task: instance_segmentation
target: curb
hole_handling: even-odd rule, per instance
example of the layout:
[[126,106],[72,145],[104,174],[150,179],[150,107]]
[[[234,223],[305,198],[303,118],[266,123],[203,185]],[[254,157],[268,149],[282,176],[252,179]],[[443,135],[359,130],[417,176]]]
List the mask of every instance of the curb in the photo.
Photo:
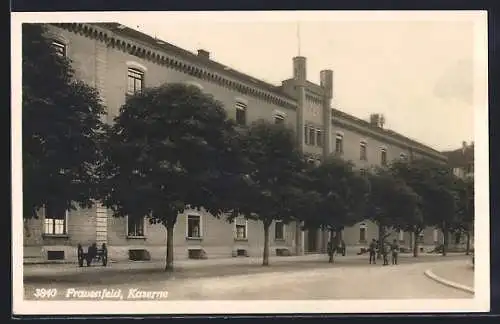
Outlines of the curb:
[[476,293],[475,292],[473,288],[454,282],[447,280],[436,275],[429,269],[424,272],[424,273],[427,277],[439,283],[449,287],[453,288],[472,294]]

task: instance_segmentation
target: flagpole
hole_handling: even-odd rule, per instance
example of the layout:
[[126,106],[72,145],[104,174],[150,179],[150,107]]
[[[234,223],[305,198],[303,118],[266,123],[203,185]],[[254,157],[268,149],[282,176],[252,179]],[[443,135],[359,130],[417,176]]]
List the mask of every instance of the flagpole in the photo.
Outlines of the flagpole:
[[302,55],[301,54],[301,47],[300,30],[300,22],[297,22],[297,42],[298,56]]

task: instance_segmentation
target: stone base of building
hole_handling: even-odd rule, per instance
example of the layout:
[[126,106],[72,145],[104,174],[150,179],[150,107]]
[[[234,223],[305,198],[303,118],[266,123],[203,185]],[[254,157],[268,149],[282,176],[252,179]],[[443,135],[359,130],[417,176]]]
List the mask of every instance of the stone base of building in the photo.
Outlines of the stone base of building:
[[[206,259],[258,257],[262,256],[263,252],[263,247],[259,246],[251,247],[230,247],[226,246],[204,247],[174,246],[174,257],[176,260],[199,259]],[[108,246],[108,257],[111,262],[136,261],[151,261],[164,260],[166,255],[166,246],[144,246],[140,247],[124,246]],[[48,246],[24,246],[24,261],[28,263],[31,261],[54,261],[77,262],[77,250],[76,246],[60,245],[52,245]],[[280,256],[284,257],[294,255],[294,248],[285,246],[270,246],[270,256]]]

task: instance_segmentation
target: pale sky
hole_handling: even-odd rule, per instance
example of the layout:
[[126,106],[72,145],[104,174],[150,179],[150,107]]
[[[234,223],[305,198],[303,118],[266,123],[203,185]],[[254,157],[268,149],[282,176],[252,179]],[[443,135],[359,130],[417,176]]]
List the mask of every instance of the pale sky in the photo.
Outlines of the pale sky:
[[[334,107],[362,119],[367,119],[371,113],[383,113],[386,118],[386,127],[439,150],[459,148],[464,140],[469,142],[474,140],[473,82],[474,24],[470,21],[448,19],[441,21],[390,21],[319,21],[309,20],[300,22],[300,55],[307,57],[307,76],[310,81],[319,83],[320,69],[330,69],[334,70]],[[242,72],[276,85],[292,76],[292,58],[298,54],[297,21],[248,21],[236,22],[201,20],[166,22],[142,20],[140,14],[132,18],[118,19],[118,22],[193,52],[200,48],[210,51],[212,59]]]

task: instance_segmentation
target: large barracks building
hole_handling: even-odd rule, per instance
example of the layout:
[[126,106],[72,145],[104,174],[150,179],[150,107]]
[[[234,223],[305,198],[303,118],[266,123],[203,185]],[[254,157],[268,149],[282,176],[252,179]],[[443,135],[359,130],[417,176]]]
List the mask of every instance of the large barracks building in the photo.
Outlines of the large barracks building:
[[[224,103],[228,114],[240,124],[248,124],[258,119],[265,119],[278,123],[284,123],[295,129],[303,151],[319,161],[328,155],[335,154],[353,162],[362,170],[372,166],[388,164],[395,159],[410,159],[424,157],[446,163],[446,157],[439,152],[397,133],[383,128],[383,117],[375,113],[364,120],[345,113],[332,106],[333,88],[333,70],[320,71],[320,85],[307,80],[307,61],[305,57],[294,57],[290,62],[290,78],[283,81],[281,85],[272,85],[211,60],[209,52],[201,49],[193,53],[117,23],[69,23],[48,25],[50,37],[59,53],[71,58],[78,77],[98,89],[108,110],[107,121],[111,123],[129,94],[146,87],[157,86],[165,82],[193,84]],[[39,219],[24,221],[24,259],[76,260],[76,247],[78,243],[87,246],[94,242],[107,244],[112,261],[139,258],[164,259],[166,249],[166,229],[161,225],[151,225],[147,219],[138,222],[125,218],[114,218],[108,210],[100,206],[89,209],[81,209],[60,214],[52,214],[42,210]],[[262,224],[238,218],[234,223],[219,220],[204,212],[186,211],[178,220],[175,228],[174,245],[176,259],[204,257],[217,258],[261,255],[264,241]],[[271,255],[314,253],[325,253],[329,233],[318,230],[302,230],[293,223],[285,224],[275,221],[270,230]],[[353,253],[366,245],[378,232],[377,226],[368,220],[343,230],[342,236],[347,246],[347,253]],[[441,233],[428,227],[419,238],[423,247],[430,248],[441,241]],[[411,234],[402,232],[392,234],[404,245],[410,247]]]

